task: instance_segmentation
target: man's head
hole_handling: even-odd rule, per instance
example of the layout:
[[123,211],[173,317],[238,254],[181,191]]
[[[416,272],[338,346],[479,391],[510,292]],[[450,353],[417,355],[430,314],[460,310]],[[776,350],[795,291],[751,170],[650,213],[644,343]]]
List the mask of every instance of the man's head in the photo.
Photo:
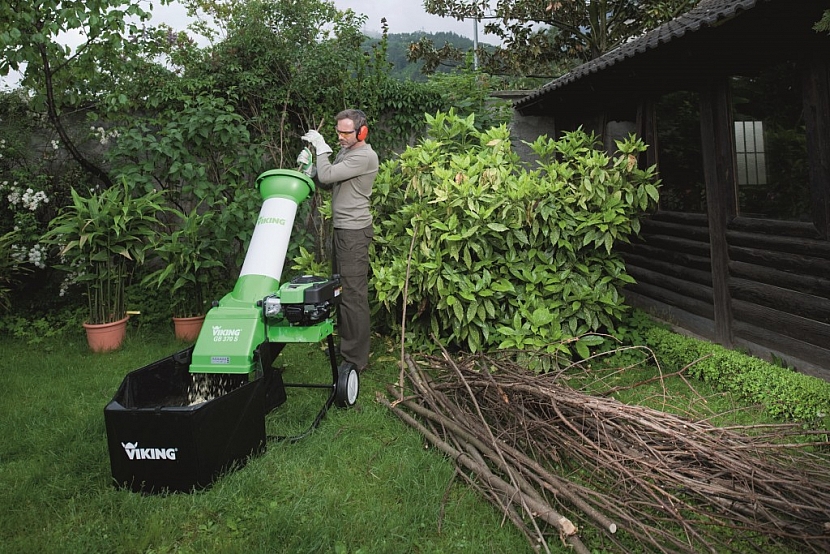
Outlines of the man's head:
[[336,129],[340,146],[344,148],[351,148],[358,144],[362,144],[368,134],[367,120],[365,115],[361,110],[351,109],[340,111],[335,117],[336,121]]

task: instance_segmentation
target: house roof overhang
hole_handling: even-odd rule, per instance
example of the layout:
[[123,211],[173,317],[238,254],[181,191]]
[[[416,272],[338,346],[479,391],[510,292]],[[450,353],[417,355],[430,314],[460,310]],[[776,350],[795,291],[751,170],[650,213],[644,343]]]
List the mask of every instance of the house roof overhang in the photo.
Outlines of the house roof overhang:
[[554,80],[514,103],[514,108],[523,115],[555,116],[562,113],[570,114],[611,107],[616,103],[629,103],[632,99],[659,95],[676,90],[696,90],[711,80],[726,75],[749,74],[778,60],[799,59],[817,48],[827,51],[830,41],[826,33],[818,33],[812,28],[826,9],[830,9],[830,0],[703,0],[691,11],[593,60]]

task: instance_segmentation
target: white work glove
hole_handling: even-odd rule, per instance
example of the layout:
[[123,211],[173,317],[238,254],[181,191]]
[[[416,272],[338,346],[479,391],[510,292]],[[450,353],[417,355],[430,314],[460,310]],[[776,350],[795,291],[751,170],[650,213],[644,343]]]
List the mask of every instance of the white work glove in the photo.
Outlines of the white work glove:
[[297,157],[296,162],[299,167],[304,167],[311,163],[312,159],[312,154],[308,148],[304,148]]
[[315,151],[318,156],[322,155],[326,155],[332,152],[332,148],[327,144],[321,134],[315,130],[311,130],[301,137],[301,139],[311,144],[315,149]]
[[299,171],[310,177],[314,177],[316,170],[312,162],[312,156],[311,152],[307,146],[301,151],[296,160],[297,166]]

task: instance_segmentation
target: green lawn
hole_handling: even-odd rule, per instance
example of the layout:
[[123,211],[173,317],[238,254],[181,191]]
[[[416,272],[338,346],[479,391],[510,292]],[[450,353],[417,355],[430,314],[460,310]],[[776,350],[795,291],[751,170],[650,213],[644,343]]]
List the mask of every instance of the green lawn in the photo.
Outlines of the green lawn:
[[[83,337],[49,340],[35,346],[0,337],[0,419],[3,437],[0,447],[0,552],[144,552],[335,552],[339,553],[466,552],[528,552],[529,544],[496,510],[453,477],[455,468],[437,452],[426,448],[420,437],[374,401],[375,392],[397,378],[395,359],[378,340],[372,368],[364,377],[357,407],[331,411],[316,432],[296,443],[270,443],[266,452],[250,461],[245,468],[222,477],[208,490],[194,494],[143,495],[113,488],[111,481],[103,412],[126,373],[183,348],[169,334],[155,335],[132,327],[126,344],[118,353],[89,354]],[[289,400],[267,417],[268,433],[294,432],[308,425],[325,399],[326,392],[289,389]],[[330,381],[325,355],[318,346],[290,345],[279,359],[289,368],[287,378]]]
[[[239,470],[221,477],[209,489],[193,494],[143,495],[112,487],[103,411],[127,373],[187,347],[174,339],[172,329],[150,332],[133,323],[123,349],[109,354],[90,354],[84,337],[46,339],[36,345],[0,336],[0,553],[50,552],[117,553],[217,552],[272,553],[472,553],[533,552],[526,540],[495,508],[454,476],[454,465],[376,401],[375,395],[397,379],[399,346],[375,338],[371,369],[363,376],[358,404],[350,409],[332,409],[316,431],[297,442],[269,442],[267,450]],[[760,406],[746,406],[704,384],[673,378],[613,394],[622,401],[702,418],[724,425],[771,422]],[[326,389],[288,389],[288,401],[266,418],[268,435],[296,435],[306,429],[326,400]],[[320,345],[288,345],[278,359],[288,382],[330,382],[328,359]],[[655,368],[636,364],[624,371],[595,368],[570,376],[570,385],[596,391],[627,386],[656,376]],[[607,553],[590,527],[583,540],[598,554]],[[632,357],[625,355],[605,360],[613,369],[631,365]],[[554,538],[549,545],[552,553],[570,552]]]

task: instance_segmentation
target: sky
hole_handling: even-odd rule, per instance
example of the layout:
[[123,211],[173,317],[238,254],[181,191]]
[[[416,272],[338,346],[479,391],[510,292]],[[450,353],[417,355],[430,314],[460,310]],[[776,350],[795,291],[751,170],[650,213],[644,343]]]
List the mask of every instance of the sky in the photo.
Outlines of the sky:
[[[425,13],[422,0],[333,0],[336,7],[341,10],[351,9],[356,12],[368,16],[363,31],[374,36],[381,32],[381,19],[385,17],[389,27],[389,33],[434,32],[452,32],[473,39],[475,27],[474,21],[459,21],[453,18],[445,18]],[[165,23],[177,30],[185,30],[190,21],[184,7],[177,3],[164,6],[152,1],[153,7],[151,24]],[[7,77],[0,77],[0,90],[8,90],[16,85],[20,76],[12,74]],[[478,25],[479,40],[493,42],[494,38],[485,39],[483,32],[483,25]],[[72,46],[73,38],[68,37],[68,43]],[[145,1],[144,6],[150,3]]]
[[[371,32],[379,33],[381,29],[381,18],[386,17],[390,33],[406,33],[422,31],[429,32],[452,32],[472,39],[474,32],[474,21],[458,21],[453,18],[443,18],[435,15],[427,14],[424,10],[422,0],[333,0],[336,7],[342,10],[350,8],[357,13],[363,13],[368,17],[364,29]],[[479,39],[482,39],[483,29],[480,24],[479,29]]]

